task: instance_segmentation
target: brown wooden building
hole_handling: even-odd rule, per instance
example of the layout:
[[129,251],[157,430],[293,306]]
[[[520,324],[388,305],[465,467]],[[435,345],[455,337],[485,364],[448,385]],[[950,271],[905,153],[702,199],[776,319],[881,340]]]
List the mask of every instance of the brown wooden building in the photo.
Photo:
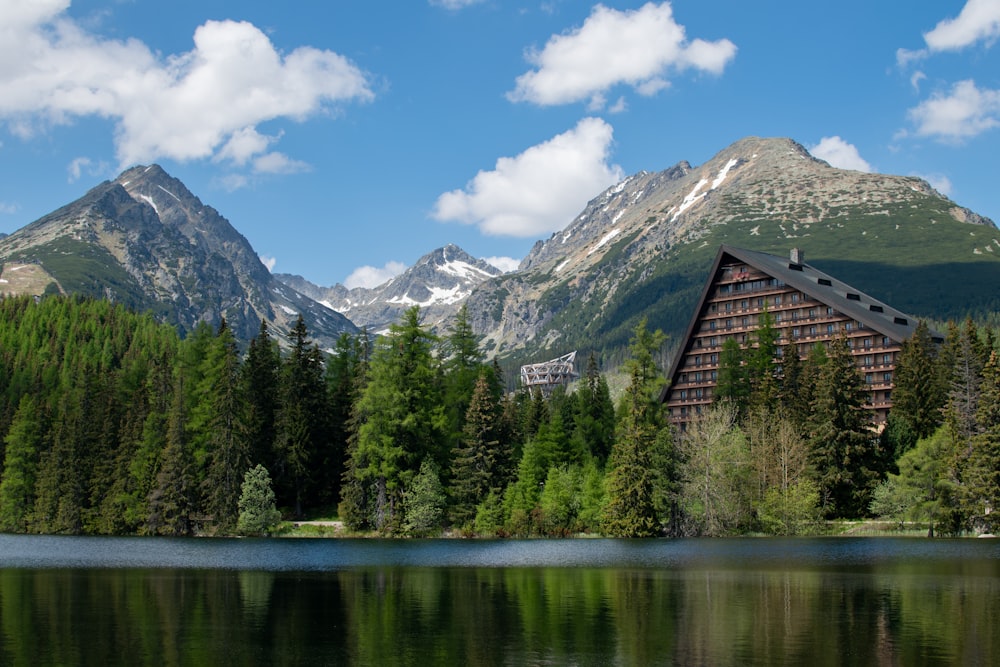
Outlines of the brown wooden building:
[[674,360],[668,376],[670,384],[663,394],[671,422],[682,430],[702,413],[712,401],[718,375],[720,352],[726,339],[732,337],[743,347],[753,346],[760,316],[767,308],[779,333],[779,351],[792,340],[797,344],[800,358],[805,358],[813,345],[832,341],[839,336],[845,337],[870,392],[869,406],[875,424],[884,424],[892,404],[893,377],[901,343],[911,335],[917,324],[917,320],[806,264],[800,251],[794,248],[788,258],[723,245],[720,248],[681,347]]

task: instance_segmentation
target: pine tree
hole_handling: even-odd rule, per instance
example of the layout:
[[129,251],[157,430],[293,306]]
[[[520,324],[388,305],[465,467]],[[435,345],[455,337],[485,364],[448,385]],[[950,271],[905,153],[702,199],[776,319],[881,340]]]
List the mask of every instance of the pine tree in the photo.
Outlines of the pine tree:
[[209,385],[201,391],[201,399],[210,408],[206,445],[208,461],[202,491],[204,509],[213,520],[216,532],[229,533],[235,528],[238,517],[238,499],[245,472],[249,467],[247,444],[240,427],[241,397],[238,392],[239,360],[236,343],[228,326],[223,322],[206,358],[206,369],[203,382]]
[[276,455],[274,451],[276,435],[275,420],[278,407],[280,355],[276,342],[271,338],[266,321],[262,319],[258,335],[250,341],[245,359],[240,368],[240,392],[242,399],[241,427],[247,442],[248,454],[251,464],[275,465]]
[[275,505],[275,495],[271,486],[270,475],[264,466],[257,464],[254,468],[247,470],[244,476],[238,501],[238,519],[236,528],[239,533],[245,535],[264,535],[270,532],[280,523],[281,515]]
[[148,504],[147,530],[152,534],[179,536],[190,535],[193,531],[192,515],[194,508],[195,485],[193,456],[185,427],[187,418],[183,382],[179,382],[175,392],[175,399],[169,416],[165,447],[154,487],[150,493]]
[[450,327],[447,337],[443,341],[443,358],[442,369],[444,377],[444,401],[447,411],[449,423],[447,429],[452,441],[450,446],[456,445],[463,431],[464,421],[476,383],[482,369],[482,355],[478,347],[478,340],[474,333],[469,319],[467,307],[463,304]]
[[670,505],[674,505],[675,481],[674,456],[668,430],[663,422],[661,406],[658,399],[664,381],[655,362],[656,354],[665,338],[661,331],[648,332],[644,318],[638,325],[630,342],[630,357],[626,365],[631,379],[619,409],[620,416],[616,436],[608,462],[604,527],[608,534],[623,536],[648,536],[662,533]]
[[991,351],[990,357],[983,369],[977,413],[978,433],[973,437],[964,473],[961,500],[964,511],[970,518],[970,527],[981,532],[996,533],[1000,527],[1000,474],[1000,355],[995,351]]
[[744,414],[747,407],[750,395],[750,385],[745,362],[746,355],[734,338],[728,337],[723,343],[719,358],[718,379],[714,394],[715,402],[728,402],[734,406],[740,415]]
[[647,415],[649,404],[641,368],[633,364],[629,384],[623,403],[623,417],[608,463],[607,484],[607,502],[604,518],[604,529],[607,534],[618,537],[646,537],[660,534],[661,528],[654,500],[656,481],[656,472],[652,455],[657,434]]
[[410,534],[420,536],[430,535],[440,530],[444,517],[447,502],[445,493],[436,464],[431,459],[425,459],[421,464],[417,474],[403,495],[403,500],[405,511],[406,531]]
[[829,358],[821,367],[816,383],[810,418],[810,459],[816,473],[825,513],[829,516],[852,517],[862,516],[868,509],[871,493],[885,471],[887,464],[874,435],[865,406],[868,399],[868,393],[850,350],[842,338],[830,344]]
[[0,477],[0,531],[25,532],[28,527],[28,518],[34,506],[34,493],[42,434],[41,413],[33,397],[26,395],[21,399],[8,432],[4,440],[6,446],[5,450],[3,471]]
[[326,388],[321,352],[311,342],[303,319],[300,315],[291,333],[292,348],[284,363],[280,387],[279,410],[276,419],[276,451],[279,457],[279,473],[276,477],[279,503],[292,505],[295,517],[301,517],[304,506],[312,504],[316,494],[309,495],[316,480],[316,465],[329,445],[329,435],[326,421],[327,413]]
[[579,397],[579,409],[574,422],[574,437],[579,440],[583,449],[596,458],[600,465],[604,465],[610,453],[614,440],[615,418],[614,407],[606,380],[598,369],[595,356],[591,354],[588,361],[584,384],[576,393]]
[[498,431],[500,416],[500,406],[496,403],[487,375],[484,371],[477,380],[465,420],[462,439],[454,451],[450,486],[452,523],[459,528],[469,525],[475,517],[476,509],[494,486],[494,472],[497,468],[497,458],[504,455],[499,452],[500,444]]
[[892,417],[905,420],[917,438],[925,438],[932,434],[942,422],[942,409],[945,404],[945,389],[940,382],[940,376],[937,370],[937,351],[926,322],[920,321],[910,338],[903,342],[896,367],[894,380]]

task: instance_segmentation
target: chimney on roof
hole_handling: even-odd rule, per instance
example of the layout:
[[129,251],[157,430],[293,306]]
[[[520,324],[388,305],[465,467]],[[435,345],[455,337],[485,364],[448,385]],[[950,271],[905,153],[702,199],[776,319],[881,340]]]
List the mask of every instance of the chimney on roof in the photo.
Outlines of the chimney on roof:
[[804,262],[804,252],[799,248],[792,248],[790,252],[790,264],[801,266]]

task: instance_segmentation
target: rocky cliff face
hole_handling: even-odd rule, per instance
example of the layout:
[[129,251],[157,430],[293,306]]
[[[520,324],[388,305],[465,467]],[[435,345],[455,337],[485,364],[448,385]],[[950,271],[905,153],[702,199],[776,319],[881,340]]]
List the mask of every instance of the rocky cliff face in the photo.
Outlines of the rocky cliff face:
[[288,285],[350,318],[356,325],[376,334],[387,330],[390,324],[398,322],[405,310],[415,305],[420,307],[424,324],[432,328],[454,315],[474,288],[484,281],[501,274],[500,269],[470,255],[456,245],[450,244],[422,257],[411,267],[398,276],[375,288],[361,287],[350,289],[338,284],[332,287],[319,287],[298,276],[278,273],[277,277]]
[[78,200],[22,228],[0,242],[0,261],[4,262],[3,279],[11,280],[20,265],[35,277],[33,291],[80,293],[122,301],[133,308],[150,311],[188,331],[201,320],[217,325],[224,317],[236,335],[244,340],[256,335],[262,318],[270,322],[279,338],[287,331],[301,312],[315,341],[328,346],[342,331],[356,331],[349,320],[273,279],[246,239],[215,210],[205,205],[179,181],[155,165],[135,167],[121,174],[116,180],[99,185]]
[[653,325],[677,335],[683,328],[719,243],[784,254],[794,245],[806,249],[811,263],[847,272],[839,277],[875,295],[905,292],[905,286],[891,284],[908,278],[886,271],[884,280],[861,266],[902,265],[953,266],[957,263],[985,261],[995,270],[999,268],[1000,236],[992,222],[946,199],[921,179],[834,169],[789,139],[746,138],[730,146],[697,168],[684,161],[662,172],[634,174],[598,196],[565,229],[536,244],[517,272],[485,282],[469,298],[468,305],[475,329],[483,335],[488,353],[543,356],[579,347],[589,349],[623,346],[638,319],[645,314]]

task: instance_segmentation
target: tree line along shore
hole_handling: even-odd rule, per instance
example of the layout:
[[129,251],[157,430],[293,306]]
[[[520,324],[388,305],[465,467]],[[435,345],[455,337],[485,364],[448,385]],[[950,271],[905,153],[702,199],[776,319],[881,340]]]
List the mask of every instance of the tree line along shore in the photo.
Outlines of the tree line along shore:
[[384,336],[342,335],[333,350],[320,351],[300,318],[283,350],[266,326],[242,350],[226,325],[200,325],[183,338],[170,326],[104,300],[51,296],[0,298],[0,529],[7,532],[113,535],[225,535],[274,533],[280,521],[335,516],[343,525],[336,533],[393,536],[565,536],[583,534],[629,537],[821,533],[836,519],[882,519],[894,526],[918,523],[938,535],[997,533],[1000,502],[1000,363],[996,331],[971,321],[949,324],[944,345],[936,345],[922,323],[900,353],[889,421],[879,430],[871,424],[863,378],[843,340],[815,347],[806,358],[782,354],[767,321],[744,347],[732,343],[721,354],[717,400],[682,434],[670,427],[659,399],[666,379],[657,364],[665,337],[642,322],[635,328],[623,368],[625,387],[615,401],[593,353],[575,385],[550,392],[509,390],[499,364],[483,359],[464,309],[441,337],[422,326],[419,308],[411,308]]

